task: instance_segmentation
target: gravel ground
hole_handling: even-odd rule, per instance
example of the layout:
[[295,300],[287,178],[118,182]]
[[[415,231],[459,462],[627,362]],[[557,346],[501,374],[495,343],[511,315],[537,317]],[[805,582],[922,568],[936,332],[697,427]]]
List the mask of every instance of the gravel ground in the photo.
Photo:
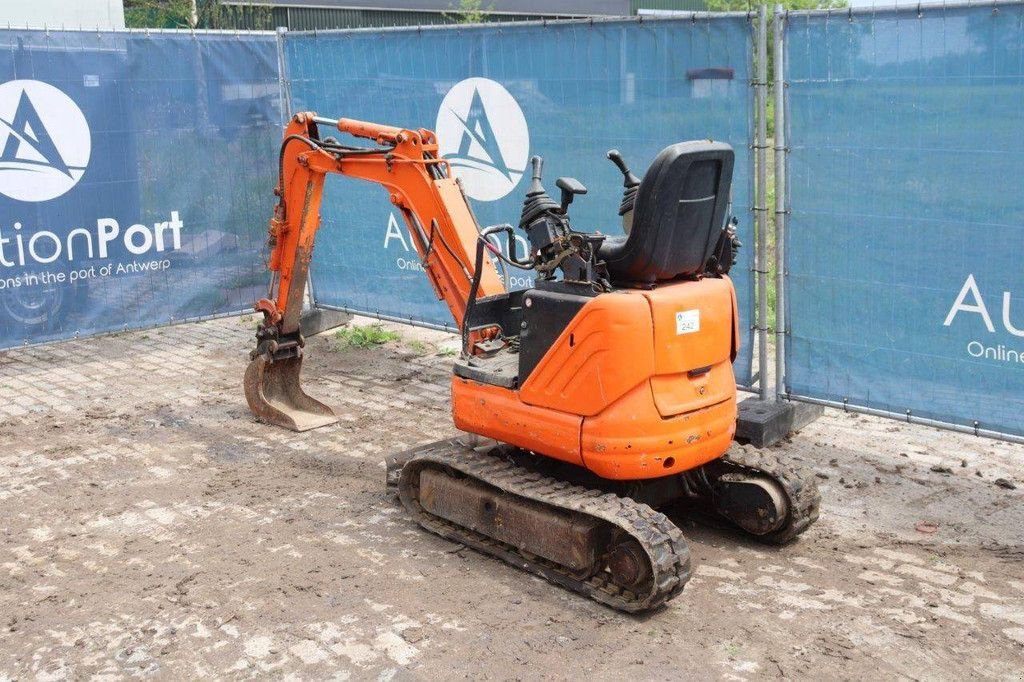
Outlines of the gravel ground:
[[404,340],[367,350],[340,350],[330,334],[311,339],[305,387],[339,409],[340,424],[299,435],[253,422],[239,388],[254,321],[243,317],[0,354],[0,680],[104,677],[350,679],[520,678],[669,679],[847,678],[852,679],[1020,679],[1024,664],[1024,447],[832,411],[781,446],[781,453],[816,470],[823,497],[821,520],[795,544],[777,549],[752,544],[737,536],[680,521],[694,554],[695,575],[682,595],[660,611],[642,618],[621,615],[418,529],[383,489],[384,455],[451,434],[447,382],[451,336],[403,328]]

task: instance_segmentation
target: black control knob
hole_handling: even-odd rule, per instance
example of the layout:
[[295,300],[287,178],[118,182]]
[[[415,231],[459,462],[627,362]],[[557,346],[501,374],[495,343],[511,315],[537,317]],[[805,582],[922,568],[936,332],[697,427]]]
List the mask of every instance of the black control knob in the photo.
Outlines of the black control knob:
[[541,182],[542,178],[543,162],[543,157],[534,155],[531,159],[532,173],[532,179],[529,187],[527,191],[527,196],[539,194],[545,192]]
[[607,158],[611,160],[618,168],[624,177],[623,187],[627,188],[639,186],[640,180],[631,172],[621,154],[618,150],[614,149],[607,152]]
[[635,203],[640,183],[640,179],[635,176],[627,166],[625,161],[618,150],[613,149],[607,152],[607,158],[612,161],[623,175],[623,194],[618,213],[622,217],[623,229],[627,234],[631,231],[632,223],[632,213]]
[[532,179],[525,198],[520,221],[520,227],[524,229],[532,222],[546,212],[559,209],[559,205],[548,195],[542,184],[541,178],[543,166],[543,158],[535,155],[531,160],[533,172]]
[[556,185],[561,191],[561,203],[560,208],[563,214],[567,213],[568,207],[572,202],[575,195],[581,195],[586,194],[588,190],[584,185],[574,178],[566,177],[561,177],[556,180]]

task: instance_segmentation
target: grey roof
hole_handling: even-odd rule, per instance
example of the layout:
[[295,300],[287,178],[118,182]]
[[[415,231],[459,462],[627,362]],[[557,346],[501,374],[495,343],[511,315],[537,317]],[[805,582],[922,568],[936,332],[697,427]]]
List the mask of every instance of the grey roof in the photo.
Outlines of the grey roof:
[[[495,13],[555,15],[603,16],[628,16],[630,12],[630,0],[484,0],[484,11]],[[268,5],[282,7],[306,7],[387,10],[444,11],[449,12],[458,11],[458,0],[226,0],[225,4]]]

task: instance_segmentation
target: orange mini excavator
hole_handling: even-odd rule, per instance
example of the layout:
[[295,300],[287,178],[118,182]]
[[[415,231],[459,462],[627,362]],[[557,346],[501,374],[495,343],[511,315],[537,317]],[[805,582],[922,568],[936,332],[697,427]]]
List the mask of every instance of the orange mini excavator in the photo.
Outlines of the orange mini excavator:
[[[575,196],[588,192],[575,178],[559,178],[560,202],[553,201],[541,184],[542,159],[532,159],[532,176],[519,223],[530,244],[529,254],[502,253],[489,238],[514,231],[509,224],[481,229],[432,132],[301,113],[291,120],[281,145],[277,205],[269,227],[271,294],[255,306],[264,316],[245,378],[246,397],[257,418],[300,431],[336,421],[330,408],[305,394],[298,383],[303,350],[299,318],[315,237],[325,176],[334,173],[380,184],[404,218],[431,285],[448,306],[462,334],[463,349],[454,366],[451,384],[454,426],[474,436],[436,442],[389,458],[388,477],[406,508],[421,526],[620,610],[638,612],[656,608],[680,592],[690,575],[689,551],[681,531],[657,508],[719,519],[764,542],[785,544],[817,519],[819,497],[813,479],[768,455],[731,447],[738,411],[733,365],[739,341],[736,297],[728,275],[738,243],[727,213],[734,156],[728,144],[704,140],[674,144],[661,151],[641,180],[632,174],[616,151],[608,154],[625,176],[620,214],[628,234],[617,237],[572,229],[568,209]],[[506,292],[495,264],[533,270],[535,288]],[[319,134],[323,125],[373,142],[372,147],[353,146]]]

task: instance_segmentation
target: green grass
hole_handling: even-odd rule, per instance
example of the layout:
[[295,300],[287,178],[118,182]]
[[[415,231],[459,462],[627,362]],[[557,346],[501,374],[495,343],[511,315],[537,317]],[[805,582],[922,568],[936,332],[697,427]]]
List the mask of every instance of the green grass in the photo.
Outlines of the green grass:
[[450,357],[458,354],[458,350],[451,348],[439,348],[436,344],[415,339],[409,340],[403,339],[402,341],[405,346],[417,354],[422,356],[431,355],[436,355],[440,357]]
[[340,330],[334,334],[337,341],[336,350],[342,350],[348,348],[368,348],[394,341],[398,341],[400,337],[398,333],[384,329],[381,325],[354,325]]
[[426,355],[432,351],[432,347],[431,345],[419,340],[406,341],[406,345],[415,352],[420,355]]

